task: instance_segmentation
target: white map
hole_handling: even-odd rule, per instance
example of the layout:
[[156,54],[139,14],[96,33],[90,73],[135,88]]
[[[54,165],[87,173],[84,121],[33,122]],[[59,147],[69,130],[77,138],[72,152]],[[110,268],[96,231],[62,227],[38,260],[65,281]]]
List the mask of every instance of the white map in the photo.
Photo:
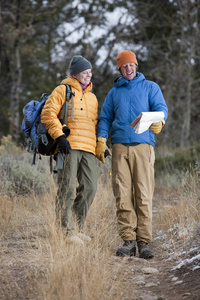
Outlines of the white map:
[[134,128],[136,133],[139,134],[140,134],[149,129],[149,128],[152,124],[160,121],[163,119],[164,119],[164,112],[160,111],[155,111],[157,112],[143,112],[138,115],[138,116],[129,126]]

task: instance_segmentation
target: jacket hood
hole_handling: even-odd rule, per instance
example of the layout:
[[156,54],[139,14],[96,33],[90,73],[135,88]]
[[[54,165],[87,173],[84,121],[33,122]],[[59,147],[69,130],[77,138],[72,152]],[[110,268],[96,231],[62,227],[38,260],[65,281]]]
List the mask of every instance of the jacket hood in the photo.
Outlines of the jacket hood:
[[139,82],[140,81],[145,80],[145,76],[141,73],[140,72],[136,72],[137,77],[136,77],[131,80],[130,81],[126,79],[121,75],[114,80],[113,85],[115,87],[119,87],[123,85],[127,85],[131,84],[131,85]]
[[[71,76],[70,76],[66,78],[61,81],[61,84],[67,84],[71,86],[73,88],[77,90],[82,91],[82,88],[78,80],[74,78]],[[92,82],[90,82],[90,83],[86,89],[86,90],[84,91],[89,92],[92,90]]]

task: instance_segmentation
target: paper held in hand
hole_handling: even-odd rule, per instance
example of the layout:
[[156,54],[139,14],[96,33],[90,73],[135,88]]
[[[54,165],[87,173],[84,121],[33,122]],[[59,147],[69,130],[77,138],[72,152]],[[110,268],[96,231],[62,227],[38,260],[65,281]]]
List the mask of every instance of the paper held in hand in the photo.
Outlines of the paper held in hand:
[[148,130],[152,123],[155,123],[161,121],[163,118],[164,120],[164,112],[160,111],[155,111],[157,112],[143,112],[138,115],[138,116],[129,126],[134,128],[136,133],[138,134],[142,133],[147,130]]

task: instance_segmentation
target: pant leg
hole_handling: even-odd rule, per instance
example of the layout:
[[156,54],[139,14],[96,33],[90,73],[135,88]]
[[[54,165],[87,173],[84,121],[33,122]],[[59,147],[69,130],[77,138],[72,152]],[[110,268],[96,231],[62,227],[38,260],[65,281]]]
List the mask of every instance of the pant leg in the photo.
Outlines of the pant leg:
[[131,151],[135,152],[134,153],[135,159],[133,173],[133,178],[135,194],[135,202],[137,218],[137,224],[136,237],[137,241],[143,241],[149,243],[152,239],[152,201],[154,189],[154,166],[155,158],[154,149],[152,145],[146,144],[140,144],[140,145],[132,147]]
[[132,177],[130,165],[129,160],[129,147],[125,146],[121,144],[113,144],[112,165],[112,178],[113,192],[116,199],[117,217],[120,228],[119,230],[119,234],[123,240],[136,240],[137,217],[135,212],[134,205],[134,201]]
[[73,209],[75,213],[79,227],[82,228],[84,224],[88,211],[94,199],[96,193],[97,187],[98,174],[97,165],[97,161],[95,156],[89,152],[81,151],[82,152],[82,156],[79,165],[77,176],[78,180],[77,195],[75,199]]
[[77,150],[71,150],[69,155],[64,155],[64,166],[62,170],[58,170],[58,187],[56,199],[56,214],[57,218],[61,221],[62,226],[67,228],[67,230],[72,230],[74,227],[73,216],[72,211],[75,197],[76,183],[77,172],[79,163],[79,158],[78,154],[79,154]]

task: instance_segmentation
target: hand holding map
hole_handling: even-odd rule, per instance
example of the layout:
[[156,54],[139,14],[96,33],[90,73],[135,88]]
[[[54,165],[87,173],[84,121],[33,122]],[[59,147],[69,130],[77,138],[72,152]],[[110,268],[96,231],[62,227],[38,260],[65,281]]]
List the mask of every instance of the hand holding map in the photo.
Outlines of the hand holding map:
[[155,111],[157,112],[143,112],[138,115],[138,116],[129,126],[134,128],[136,133],[138,134],[142,133],[147,130],[148,130],[151,125],[152,124],[161,121],[163,118],[164,120],[164,112],[160,111]]

